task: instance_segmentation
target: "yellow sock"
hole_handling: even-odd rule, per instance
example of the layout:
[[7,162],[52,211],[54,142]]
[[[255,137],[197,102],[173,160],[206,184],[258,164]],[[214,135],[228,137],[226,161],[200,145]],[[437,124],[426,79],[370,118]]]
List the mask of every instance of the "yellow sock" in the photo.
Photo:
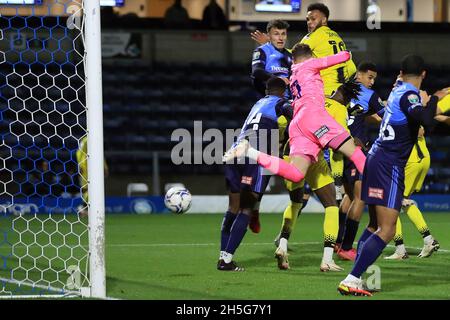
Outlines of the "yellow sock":
[[338,233],[339,227],[339,208],[334,206],[329,207],[325,208],[325,215],[323,228],[324,232],[324,240],[325,246],[329,247],[334,245],[336,241]]
[[298,215],[298,213],[302,207],[302,203],[298,203],[290,201],[289,205],[286,208],[283,215],[282,231],[282,235],[280,236],[284,237],[288,236],[286,233],[290,234],[293,230],[295,226]]
[[330,152],[330,163],[332,174],[332,175],[335,180],[340,178],[340,181],[342,181],[343,174],[344,168],[344,161],[343,154],[339,152],[336,152],[329,148]]
[[396,232],[394,238],[394,242],[395,240],[396,245],[399,244],[403,243],[402,226],[400,219],[400,218],[397,219],[396,228]]
[[449,94],[440,101],[438,103],[438,108],[442,111],[440,112],[445,113],[449,111],[450,111],[450,94]]
[[417,206],[413,205],[406,207],[405,211],[410,219],[414,224],[419,232],[423,235],[425,233],[429,233],[429,229],[425,221],[421,212],[418,208]]

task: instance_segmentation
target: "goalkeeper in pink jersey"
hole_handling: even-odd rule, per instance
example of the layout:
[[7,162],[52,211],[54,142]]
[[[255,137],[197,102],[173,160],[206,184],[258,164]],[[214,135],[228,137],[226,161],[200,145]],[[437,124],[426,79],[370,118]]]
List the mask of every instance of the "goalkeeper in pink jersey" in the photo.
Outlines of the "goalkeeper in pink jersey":
[[350,53],[346,51],[341,52],[333,56],[321,58],[314,58],[310,46],[303,44],[296,44],[293,49],[292,54],[293,58],[292,73],[290,80],[291,91],[293,95],[294,116],[289,127],[290,158],[291,163],[286,162],[280,158],[263,153],[251,147],[247,140],[243,139],[223,156],[223,161],[227,162],[236,157],[246,156],[256,161],[262,166],[277,175],[294,182],[299,182],[304,178],[311,163],[317,161],[317,157],[321,149],[329,147],[342,153],[354,163],[359,172],[363,172],[366,157],[360,149],[356,147],[352,138],[348,132],[329,115],[325,108],[325,100],[323,82],[320,76],[320,71],[334,65],[350,60]]

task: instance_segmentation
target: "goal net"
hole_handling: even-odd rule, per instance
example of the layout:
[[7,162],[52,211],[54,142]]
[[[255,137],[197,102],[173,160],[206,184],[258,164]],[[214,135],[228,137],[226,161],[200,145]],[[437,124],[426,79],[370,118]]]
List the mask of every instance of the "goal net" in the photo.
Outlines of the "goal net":
[[[92,277],[98,268],[102,277],[103,247],[103,228],[104,210],[101,206],[103,199],[95,199],[98,204],[93,217],[87,196],[88,184],[87,161],[91,157],[82,146],[95,137],[97,148],[103,145],[102,130],[89,127],[87,119],[96,113],[101,115],[101,66],[96,52],[89,66],[91,56],[87,42],[99,41],[99,0],[0,0],[0,226],[0,297],[27,297],[81,295],[92,296]],[[96,99],[87,89],[87,78],[92,75],[88,83],[100,91],[100,97]],[[89,167],[103,155],[102,149],[89,162]],[[89,101],[97,101],[96,111],[91,111]],[[89,180],[102,179],[102,175],[89,176]],[[103,188],[103,180],[96,183],[95,188]],[[96,280],[104,286],[104,279]],[[94,69],[91,63],[100,64]],[[95,73],[87,73],[90,67]],[[83,215],[89,210],[89,218]],[[89,181],[89,189],[94,187]],[[96,239],[94,245],[90,239]]]

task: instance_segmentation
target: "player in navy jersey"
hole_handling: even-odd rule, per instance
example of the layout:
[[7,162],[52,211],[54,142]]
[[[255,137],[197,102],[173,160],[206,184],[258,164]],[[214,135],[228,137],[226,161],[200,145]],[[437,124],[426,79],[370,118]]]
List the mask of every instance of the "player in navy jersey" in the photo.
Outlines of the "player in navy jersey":
[[[384,112],[384,104],[378,94],[371,89],[375,82],[377,77],[377,68],[375,64],[370,62],[363,62],[358,65],[358,70],[356,75],[356,79],[360,86],[361,91],[357,99],[352,100],[348,109],[349,114],[348,121],[348,127],[356,143],[366,152],[370,146],[366,120],[367,117],[373,117],[376,123],[380,123]],[[345,260],[355,260],[356,254],[356,250],[352,248],[358,229],[359,224],[365,205],[361,198],[361,176],[352,162],[345,159],[344,176],[344,181],[346,193],[341,204],[339,216],[340,223],[339,232],[336,249],[338,256]]]
[[416,142],[420,125],[427,127],[432,126],[435,122],[435,116],[442,113],[437,105],[438,101],[448,94],[448,88],[437,92],[430,98],[426,105],[422,104],[420,89],[422,82],[426,75],[424,59],[419,56],[415,55],[407,55],[402,61],[400,76],[404,79],[402,84],[395,87],[390,94],[381,126],[379,136],[368,153],[363,174],[362,189],[361,193],[363,201],[368,204],[370,220],[368,225],[358,242],[358,251],[355,263],[351,272],[338,286],[338,291],[344,295],[357,295],[368,296],[372,295],[363,283],[361,277],[368,267],[374,263],[388,243],[393,239],[395,233],[397,219],[401,208],[404,190],[404,178],[405,166],[414,144]]
[[[271,176],[260,166],[255,162],[253,163],[246,157],[244,162],[226,163],[225,168],[226,185],[229,191],[229,207],[222,222],[221,235],[221,250],[217,269],[224,271],[243,271],[232,259],[235,252],[245,235],[252,211],[256,203],[264,192]],[[287,86],[283,80],[277,77],[272,77],[267,82],[266,96],[258,101],[253,107],[243,125],[238,141],[248,138],[261,148],[266,149],[268,153],[276,150],[271,150],[271,131],[279,129],[277,119],[282,115],[288,119],[292,119],[293,110],[288,100],[283,98]],[[278,149],[278,139],[274,144]]]
[[269,42],[260,46],[253,52],[252,63],[252,74],[251,74],[254,86],[257,91],[261,96],[265,96],[266,81],[273,76],[279,77],[285,80],[287,85],[289,82],[289,76],[292,59],[291,53],[285,48],[287,39],[287,29],[289,28],[289,24],[282,20],[270,20],[267,26],[267,33],[269,37]]
[[[289,75],[292,62],[291,53],[285,48],[287,40],[287,30],[290,26],[286,21],[280,20],[270,20],[266,27],[270,42],[260,46],[253,52],[252,65],[252,72],[251,76],[253,81],[254,86],[260,97],[265,95],[266,82],[270,77],[275,76],[279,77],[289,84]],[[259,218],[259,209],[261,198],[256,203],[250,220],[249,227],[254,233],[259,233],[261,229]],[[280,131],[280,136],[287,135],[287,129],[288,124],[285,117],[281,116],[278,120]],[[294,194],[294,200],[302,196],[297,189],[289,190],[290,194]],[[290,92],[288,87],[284,95],[288,100],[290,97]]]

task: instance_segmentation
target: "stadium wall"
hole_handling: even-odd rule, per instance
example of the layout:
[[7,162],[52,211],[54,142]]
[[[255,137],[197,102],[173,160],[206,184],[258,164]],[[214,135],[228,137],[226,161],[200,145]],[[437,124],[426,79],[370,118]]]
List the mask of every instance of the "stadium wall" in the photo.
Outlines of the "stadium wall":
[[[104,63],[115,63],[106,59],[111,57],[106,50],[110,50],[112,46],[116,45],[119,37],[138,39],[140,52],[133,57],[141,60],[145,63],[151,64],[160,62],[185,64],[192,63],[248,64],[250,69],[251,52],[255,49],[256,45],[250,38],[248,32],[227,32],[198,30],[184,31],[153,30],[149,31],[140,29],[119,31],[105,29],[103,33],[103,44],[105,56]],[[423,33],[419,36],[414,32],[368,32],[364,28],[359,31],[346,31],[340,32],[355,60],[370,59],[381,65],[396,65],[405,54],[412,52],[428,57],[434,57],[426,62],[438,68],[448,64],[448,56],[450,56],[450,41],[448,41],[448,33]],[[34,42],[29,40],[35,39],[33,32],[26,28],[18,32],[11,33],[5,30],[5,37],[9,38],[16,48]],[[290,31],[290,47],[307,32],[304,31]],[[24,53],[26,58],[28,54],[31,60],[41,48],[30,46],[30,50]],[[71,44],[71,40],[67,38],[67,44],[63,40],[56,44],[48,43],[49,46],[57,46],[63,48]],[[55,51],[54,59],[66,59],[65,55]],[[48,30],[37,36],[44,41],[48,36]],[[10,48],[0,47],[1,51],[6,51]],[[10,45],[5,40],[3,46]]]
[[[46,214],[75,214],[74,208],[81,204],[81,198],[77,197],[76,198],[54,199],[48,198],[43,201],[41,198],[15,199],[14,205],[10,206],[8,200],[4,199],[0,199],[0,205],[4,206],[8,204],[5,214],[19,216],[23,215]],[[161,196],[143,196],[125,197],[106,197],[105,210],[107,214],[152,214],[171,213],[164,207],[164,198]],[[224,195],[218,196],[193,195],[192,200],[192,204],[189,213],[212,214],[223,214],[228,206],[228,197]],[[414,195],[413,198],[424,212],[440,212],[450,214],[450,196],[446,195]],[[262,200],[260,210],[263,213],[274,213],[278,214],[283,212],[289,200],[288,194],[281,194],[279,195],[265,195]],[[323,213],[324,209],[320,202],[314,197],[311,197],[303,212],[308,213]]]
[[[248,32],[237,32],[233,33],[206,31],[169,31],[131,31],[142,37],[142,45],[144,49],[142,53],[143,60],[149,63],[165,62],[170,63],[219,63],[224,64],[228,63],[243,64],[248,63],[250,68],[251,53],[256,47],[255,43],[250,40]],[[371,33],[363,30],[359,32],[340,32],[357,62],[363,59],[370,59],[381,65],[396,65],[405,54],[412,52],[426,56],[434,56],[429,62],[432,66],[440,67],[448,64],[448,56],[450,56],[450,42],[447,34],[426,33],[419,36],[409,33]],[[290,37],[290,47],[305,34],[291,30]]]

